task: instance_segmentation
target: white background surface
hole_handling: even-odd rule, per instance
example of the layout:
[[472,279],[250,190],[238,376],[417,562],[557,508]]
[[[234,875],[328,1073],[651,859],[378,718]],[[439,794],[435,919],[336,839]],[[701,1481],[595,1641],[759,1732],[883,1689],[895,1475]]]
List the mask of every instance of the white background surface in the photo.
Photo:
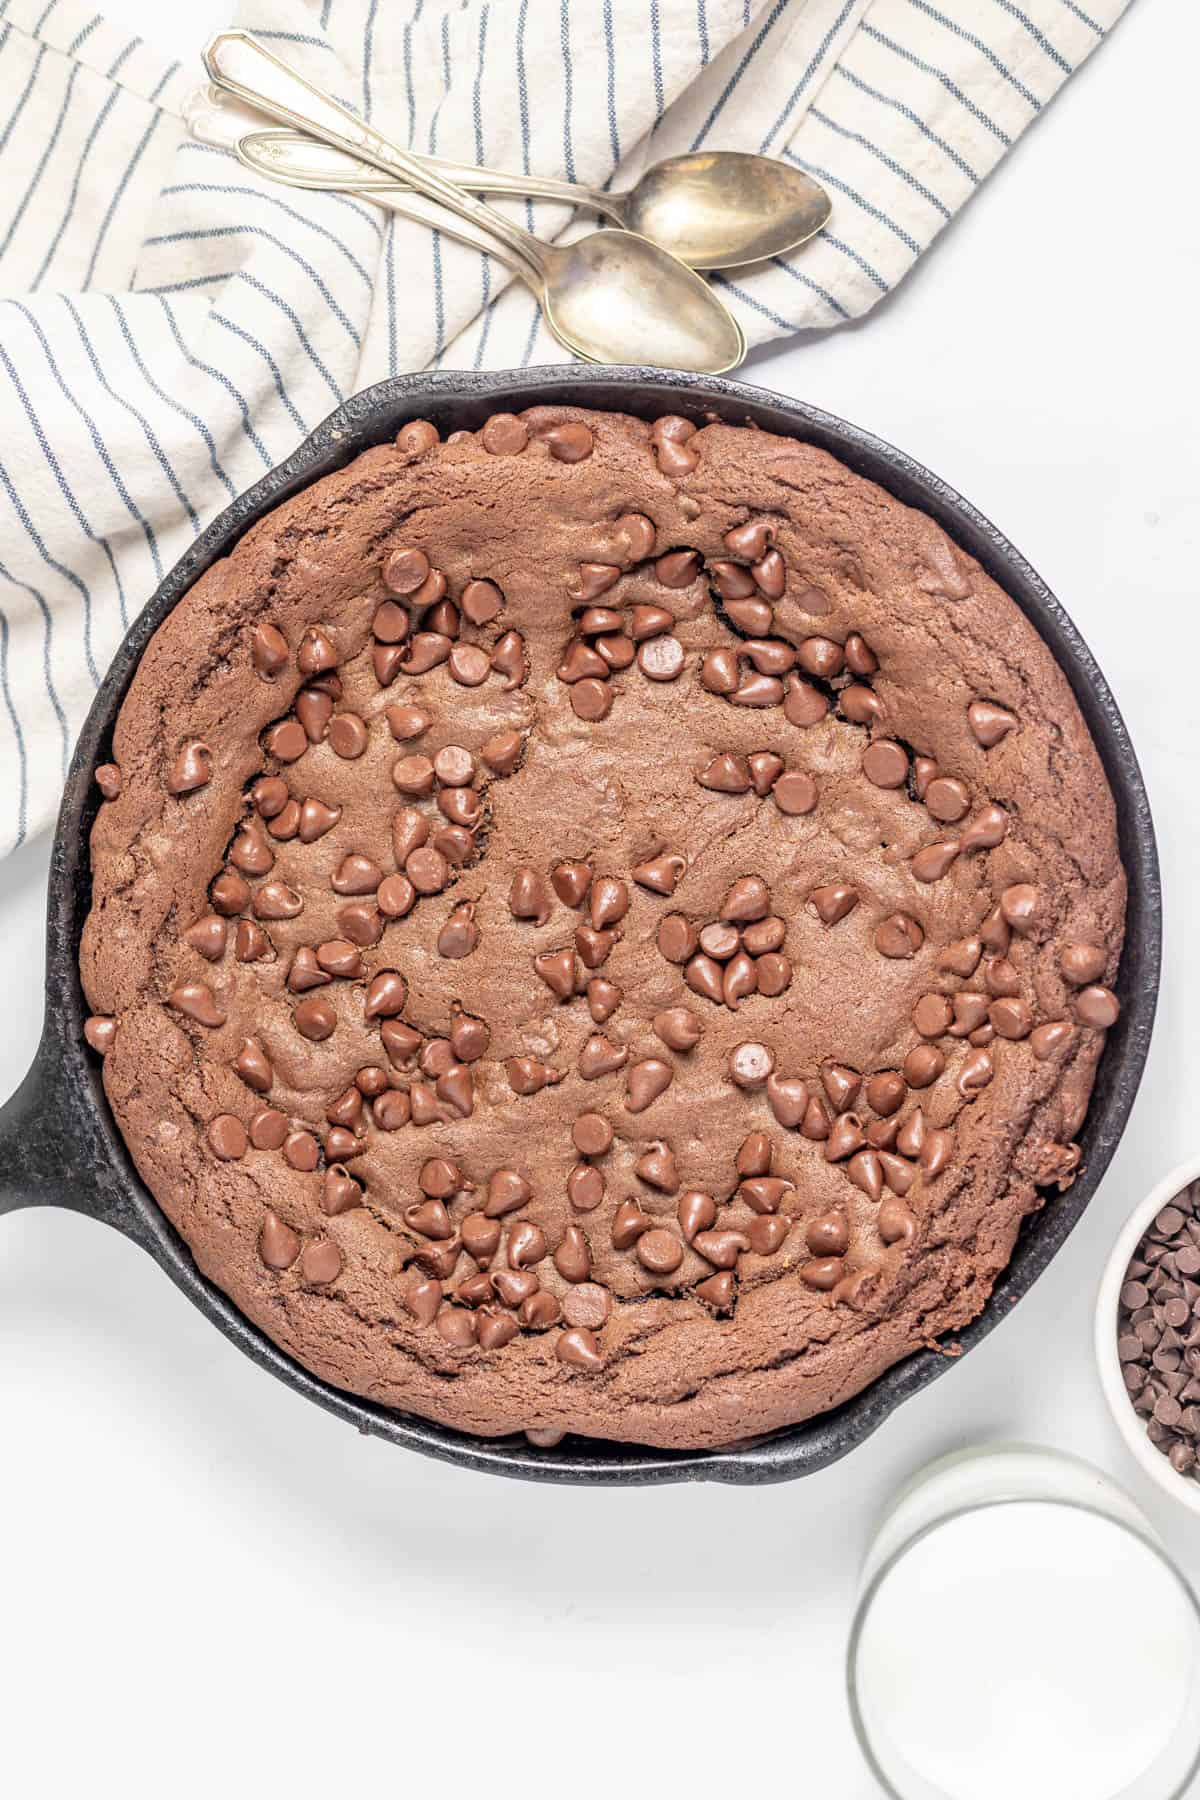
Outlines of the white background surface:
[[[1112,682],[1141,754],[1157,816],[1167,896],[1167,956],[1154,1051],[1129,1131],[1086,1220],[1010,1322],[840,1465],[800,1483],[769,1489],[555,1490],[462,1474],[358,1437],[257,1370],[218,1335],[138,1250],[77,1216],[46,1210],[0,1220],[0,1765],[13,1800],[119,1790],[125,1796],[392,1790],[479,1782],[496,1800],[537,1789],[588,1796],[615,1779],[628,1795],[723,1794],[766,1780],[773,1791],[865,1800],[875,1791],[849,1736],[840,1665],[857,1567],[874,1519],[896,1484],[935,1454],[982,1438],[1022,1436],[1084,1453],[1129,1485],[1199,1583],[1200,1530],[1134,1467],[1104,1411],[1089,1349],[1092,1296],[1109,1242],[1133,1202],[1200,1139],[1195,1100],[1200,937],[1192,921],[1199,874],[1196,584],[1200,531],[1195,336],[1200,217],[1193,195],[1197,8],[1142,0],[902,287],[861,325],[758,357],[749,378],[829,408],[903,445],[973,499],[1023,550],[1072,612]],[[45,842],[0,865],[0,1095],[16,1086],[39,1036]],[[226,15],[219,0],[108,0],[107,13],[188,56]],[[966,1620],[959,1656],[986,1622]]]

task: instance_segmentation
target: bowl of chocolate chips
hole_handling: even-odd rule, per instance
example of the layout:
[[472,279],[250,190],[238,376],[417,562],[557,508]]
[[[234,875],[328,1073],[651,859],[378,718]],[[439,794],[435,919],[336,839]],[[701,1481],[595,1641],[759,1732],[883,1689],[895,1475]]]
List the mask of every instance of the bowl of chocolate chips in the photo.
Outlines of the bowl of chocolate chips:
[[1096,1309],[1095,1345],[1102,1384],[1120,1433],[1149,1476],[1174,1497],[1200,1513],[1200,1155],[1169,1173],[1132,1212],[1114,1246],[1101,1285]]

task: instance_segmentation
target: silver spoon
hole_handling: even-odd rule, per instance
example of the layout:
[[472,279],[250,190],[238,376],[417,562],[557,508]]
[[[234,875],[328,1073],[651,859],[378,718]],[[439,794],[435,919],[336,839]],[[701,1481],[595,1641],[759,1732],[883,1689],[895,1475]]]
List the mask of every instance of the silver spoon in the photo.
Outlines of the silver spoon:
[[[710,152],[671,157],[649,168],[632,189],[608,194],[551,178],[516,175],[424,156],[422,163],[471,192],[549,198],[598,211],[623,227],[651,239],[697,270],[729,268],[793,251],[821,230],[832,213],[827,191],[803,173],[773,159],[740,152]],[[243,141],[252,165],[293,185],[371,191],[393,185],[367,164],[294,131],[256,131]]]
[[548,327],[565,347],[585,359],[603,363],[634,363],[711,373],[726,372],[742,362],[747,348],[738,323],[697,274],[655,243],[631,232],[606,227],[563,247],[545,243],[400,148],[275,56],[248,33],[233,31],[216,34],[203,54],[209,76],[219,87],[270,116],[366,162],[393,180],[405,183],[490,236],[496,249],[538,295]]

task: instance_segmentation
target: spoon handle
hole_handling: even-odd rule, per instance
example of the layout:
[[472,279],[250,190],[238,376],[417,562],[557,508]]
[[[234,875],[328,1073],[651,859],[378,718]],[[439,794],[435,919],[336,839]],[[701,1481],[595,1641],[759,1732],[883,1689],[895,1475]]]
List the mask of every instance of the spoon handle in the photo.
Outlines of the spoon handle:
[[[281,168],[287,171],[286,178],[299,185],[298,176],[309,174],[314,186],[366,190],[394,185],[390,177],[380,175],[374,168],[302,132],[281,129],[250,132],[241,140],[251,153],[242,157],[262,173],[275,174]],[[548,198],[597,211],[619,223],[624,222],[620,194],[606,194],[554,178],[511,173],[424,155],[418,159],[425,167],[469,191],[497,195]]]
[[[338,192],[346,192],[429,228],[440,231],[479,252],[495,257],[521,279],[532,284],[529,266],[489,235],[405,186],[380,179],[379,186],[368,189],[338,184]],[[240,149],[239,136],[254,116],[214,88],[192,94],[185,102],[183,110],[190,135],[197,142],[236,153],[249,166],[283,184],[306,189],[327,188],[329,184],[278,166],[265,171],[253,155],[247,156]],[[345,166],[352,160],[301,134],[279,133],[296,140]],[[369,164],[356,165],[372,174]]]
[[398,181],[403,182],[491,236],[522,261],[537,282],[545,278],[544,248],[534,236],[423,164],[307,80],[245,31],[226,31],[212,37],[203,55],[210,78],[225,90],[287,125],[300,128],[339,150],[366,161]]

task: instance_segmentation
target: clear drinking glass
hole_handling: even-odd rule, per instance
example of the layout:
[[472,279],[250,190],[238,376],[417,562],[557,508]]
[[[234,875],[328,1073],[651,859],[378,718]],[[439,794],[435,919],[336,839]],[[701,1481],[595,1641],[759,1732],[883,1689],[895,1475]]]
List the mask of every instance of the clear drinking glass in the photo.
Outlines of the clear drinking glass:
[[848,1702],[861,1749],[885,1793],[900,1800],[1177,1800],[1200,1767],[1200,1605],[1144,1515],[1124,1492],[1092,1466],[1055,1450],[999,1444],[948,1456],[921,1473],[902,1490],[878,1529],[865,1561],[847,1651]]

